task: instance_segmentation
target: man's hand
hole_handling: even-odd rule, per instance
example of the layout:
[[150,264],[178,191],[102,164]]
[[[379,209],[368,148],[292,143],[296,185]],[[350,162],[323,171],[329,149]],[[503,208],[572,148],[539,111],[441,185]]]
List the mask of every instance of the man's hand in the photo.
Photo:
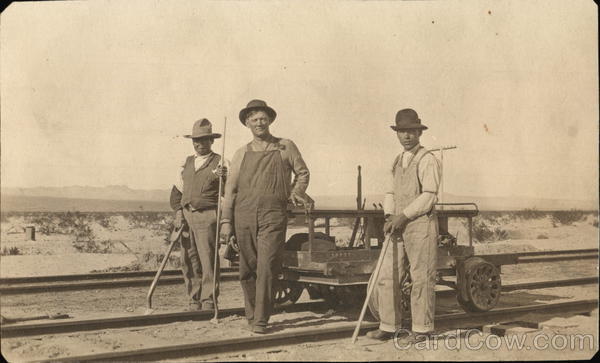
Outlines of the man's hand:
[[307,195],[306,194],[302,195],[298,192],[292,191],[289,198],[292,203],[297,207],[307,207],[310,205],[314,204],[314,200]]
[[184,221],[182,209],[180,209],[175,212],[174,225],[176,229],[178,229],[182,227]]
[[396,231],[402,231],[406,225],[409,221],[409,219],[403,214],[405,213],[401,213],[397,215],[392,215],[386,222],[384,225],[384,233],[392,233]]
[[228,245],[230,245],[233,249],[234,250],[239,253],[239,246],[237,242],[237,240],[235,236],[231,236],[229,240]]
[[219,235],[220,237],[220,241],[222,241],[226,244],[230,239],[232,235],[232,227],[231,222],[223,222],[220,227],[220,231]]
[[217,167],[214,171],[215,174],[220,177],[226,177],[227,175],[228,170],[226,166],[217,166]]

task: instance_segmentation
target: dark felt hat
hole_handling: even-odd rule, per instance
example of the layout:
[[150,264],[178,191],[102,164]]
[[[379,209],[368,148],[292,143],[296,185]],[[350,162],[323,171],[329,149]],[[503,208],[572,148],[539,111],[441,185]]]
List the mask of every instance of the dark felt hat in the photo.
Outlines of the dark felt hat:
[[203,119],[195,121],[192,131],[192,135],[184,135],[184,137],[189,138],[220,138],[221,134],[212,132],[212,124],[208,119],[204,118]]
[[425,130],[429,128],[422,124],[418,116],[417,112],[412,109],[403,109],[397,112],[395,121],[396,125],[390,126],[394,131],[414,129],[418,129]]
[[242,124],[246,125],[246,119],[247,115],[250,111],[259,110],[265,111],[268,114],[272,121],[274,121],[277,115],[274,109],[268,106],[266,102],[262,100],[255,99],[250,101],[245,108],[241,110],[239,114],[239,118]]

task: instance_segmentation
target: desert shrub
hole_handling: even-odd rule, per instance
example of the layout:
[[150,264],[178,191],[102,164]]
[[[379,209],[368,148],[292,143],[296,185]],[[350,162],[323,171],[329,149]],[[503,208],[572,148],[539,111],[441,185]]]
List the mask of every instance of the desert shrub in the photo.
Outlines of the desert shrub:
[[20,255],[22,254],[19,248],[15,246],[11,247],[8,247],[10,248],[4,247],[1,252],[0,250],[0,255],[4,256],[11,255]]
[[106,213],[99,212],[97,213],[91,213],[90,215],[91,219],[97,223],[105,229],[114,230],[114,223],[112,219],[111,218],[110,214]]
[[596,220],[592,222],[592,225],[596,227],[600,226],[599,225],[599,221],[597,220]]
[[508,231],[505,230],[500,227],[495,227],[494,230],[493,239],[496,241],[500,241],[510,239]]
[[537,237],[537,239],[549,239],[547,238],[549,237],[544,234],[539,234]]
[[473,222],[472,233],[473,238],[479,242],[492,241],[499,241],[508,239],[509,235],[507,231],[502,228],[498,226],[494,227],[489,226],[485,221],[481,219],[475,218]]
[[56,226],[55,222],[52,217],[49,213],[40,213],[38,214],[25,216],[25,220],[26,224],[30,224],[36,226],[36,232],[44,235],[48,235],[55,232],[57,226]]
[[[143,254],[141,258],[143,264],[151,268],[159,267],[166,254],[162,253],[157,254],[151,251],[150,251]],[[175,268],[180,268],[180,259],[178,256],[174,256],[170,255],[167,261],[167,265],[169,265]]]
[[75,237],[72,243],[73,247],[79,252],[88,253],[109,253],[111,248],[112,244],[109,240],[98,241],[92,230],[88,224],[83,221],[79,221],[81,222],[75,224],[75,228],[74,233]]
[[530,209],[531,208],[528,208],[521,211],[519,211],[515,212],[515,215],[524,220],[541,219],[546,217],[548,213],[543,211],[540,211],[534,208]]
[[551,213],[552,220],[556,223],[559,223],[563,225],[571,225],[572,223],[581,221],[585,217],[586,212],[580,210],[572,209],[567,211],[555,211]]
[[473,221],[472,230],[472,235],[474,239],[480,242],[491,239],[493,235],[493,231],[489,227],[484,221],[477,219]]
[[162,212],[133,212],[123,213],[123,216],[129,221],[131,228],[141,228],[149,230],[164,230],[166,226],[168,230],[168,228],[172,219],[172,213]]

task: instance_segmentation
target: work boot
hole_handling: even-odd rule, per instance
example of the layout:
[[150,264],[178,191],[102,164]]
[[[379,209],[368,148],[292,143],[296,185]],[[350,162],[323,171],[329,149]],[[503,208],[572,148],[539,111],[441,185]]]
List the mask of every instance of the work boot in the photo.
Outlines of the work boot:
[[255,333],[260,334],[265,334],[267,333],[267,329],[266,326],[254,326],[252,331]]
[[395,333],[383,331],[379,329],[375,329],[377,330],[369,331],[366,335],[366,337],[371,339],[383,341],[389,340],[393,338],[394,334]]
[[201,309],[204,311],[209,311],[214,310],[214,302],[211,300],[207,300],[202,302]]

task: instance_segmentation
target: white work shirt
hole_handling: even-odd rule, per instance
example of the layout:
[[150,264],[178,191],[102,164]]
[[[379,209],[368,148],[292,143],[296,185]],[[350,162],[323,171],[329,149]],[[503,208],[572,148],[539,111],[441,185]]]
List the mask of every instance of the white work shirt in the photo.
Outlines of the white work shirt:
[[[437,201],[437,193],[439,188],[441,177],[441,169],[438,161],[432,154],[427,153],[421,159],[418,166],[418,177],[422,187],[422,193],[412,202],[402,211],[408,219],[414,219],[429,212]],[[388,183],[384,200],[384,214],[395,214],[394,189],[394,177],[391,168],[388,178]],[[419,149],[420,145],[418,144],[410,150],[405,150],[402,156],[401,167],[407,167],[410,160]]]

